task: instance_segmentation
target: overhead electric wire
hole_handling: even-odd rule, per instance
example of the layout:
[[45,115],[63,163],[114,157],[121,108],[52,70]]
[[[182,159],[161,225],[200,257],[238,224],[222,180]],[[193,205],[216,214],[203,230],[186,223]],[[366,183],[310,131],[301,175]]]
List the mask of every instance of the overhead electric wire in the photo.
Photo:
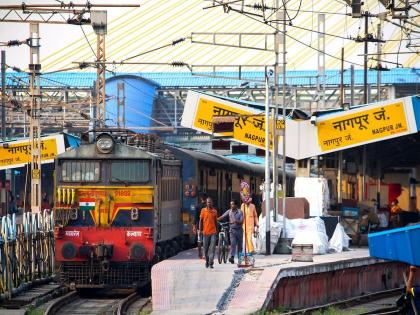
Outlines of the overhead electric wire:
[[157,120],[150,116],[145,114],[140,111],[137,111],[139,110],[133,108],[133,107],[126,105],[127,107],[128,108],[134,112],[146,118],[148,118],[157,123],[158,124],[159,124],[165,127],[171,127]]
[[[346,36],[348,36],[348,21],[347,10],[347,6],[345,6],[346,15],[344,19],[345,19],[344,24],[344,29],[343,31]],[[342,43],[343,48],[345,44],[344,43],[344,39],[342,42]],[[312,28],[313,30],[313,27]]]
[[184,37],[176,40],[172,41],[173,42],[159,47],[154,48],[150,50],[137,54],[126,58],[121,61],[122,62],[138,57],[155,51],[172,46],[174,46],[180,43],[185,41],[187,39],[191,39],[191,37]]
[[96,58],[97,58],[96,54],[91,44],[90,45],[90,41],[89,41],[83,28],[81,24],[80,27],[88,44],[92,52],[95,57]]
[[[159,47],[151,51],[139,54],[135,56],[129,57],[125,59],[121,62],[122,65],[124,60],[125,61],[142,55],[146,53],[147,53],[170,46],[175,45],[183,41],[189,37],[185,37],[187,38],[182,38],[174,41],[170,44]],[[96,55],[85,33],[82,28],[83,33],[85,36],[86,41],[87,41],[92,52],[96,59]],[[123,79],[120,80],[124,82],[124,83],[133,88],[140,91],[139,89],[127,81]],[[161,124],[166,127],[168,126],[159,121],[152,118],[152,117],[148,117],[157,123]],[[135,112],[139,113],[137,114],[146,115],[134,109],[130,106],[126,106]],[[115,77],[115,72],[106,69],[107,72],[111,72]],[[107,114],[112,114],[107,111],[105,111],[109,113]],[[118,63],[115,64],[118,65]]]
[[[346,13],[336,12],[318,11],[308,10],[302,10],[301,8],[300,12],[316,14],[320,14],[335,15],[348,16],[350,15]],[[294,11],[298,11],[295,9],[286,9],[288,10],[293,12]]]
[[[246,11],[240,8],[239,12],[257,16],[262,17],[265,21],[269,21],[273,22],[278,20],[269,20],[275,13],[285,7],[285,5],[284,0],[282,0],[283,5],[282,6],[278,8],[272,7],[267,6],[263,4],[256,3],[253,5],[245,5],[245,7],[251,8],[262,11],[264,15],[261,15]],[[302,0],[300,0],[298,9],[293,10],[286,8],[286,14],[288,17],[288,21],[290,22],[294,20],[298,15],[300,11],[302,3]],[[229,9],[233,9],[232,8],[231,4],[238,6],[239,4],[235,3],[236,1],[235,2],[227,3],[223,3],[222,7],[228,7]],[[296,12],[295,16],[293,18],[289,15],[287,11],[292,11]],[[265,11],[266,11],[268,10],[272,11],[268,16],[268,17],[265,16]],[[291,1],[287,1],[286,3],[287,3]],[[206,8],[210,8],[212,7],[208,7]],[[212,6],[215,7],[217,6]],[[242,4],[241,7],[242,8]]]
[[[68,87],[69,85],[59,81],[48,78],[40,78],[41,80],[45,80],[60,84],[63,86]],[[30,76],[25,72],[17,67],[12,67],[8,65],[6,65],[7,67],[12,69],[19,73],[24,73],[29,80],[29,78]],[[87,119],[84,115],[85,115],[81,110],[77,110],[71,107],[68,107],[67,110],[70,110],[80,115],[81,115],[82,118]],[[21,82],[28,87],[29,87],[29,83],[25,82],[23,79],[19,78],[12,74],[8,74],[10,75],[20,82]],[[17,108],[21,110],[22,112],[24,109],[22,106],[22,105]],[[26,91],[27,94],[30,94],[28,93],[30,92]],[[69,104],[65,104],[67,105],[71,105],[71,103]],[[14,109],[16,109],[16,107],[11,108]],[[60,105],[58,104],[57,104],[58,106]],[[82,105],[84,104],[79,104]]]
[[353,41],[354,39],[348,37],[344,37],[339,35],[332,34],[324,32],[317,31],[312,29],[309,29],[307,28],[294,25],[287,25],[290,27],[299,29],[308,31],[312,33],[315,33],[324,35],[341,39],[345,40],[349,40]]
[[[25,74],[25,78],[29,80],[30,79],[30,75],[24,71],[17,67],[12,67],[8,65],[5,66],[7,67],[14,70],[19,73],[23,73]],[[69,87],[69,85],[59,81],[53,79],[47,78],[40,78],[40,80],[44,80],[60,84],[63,87]],[[19,82],[22,82],[28,89],[30,84],[29,82],[25,82],[23,79],[16,76],[12,74],[8,74],[10,75],[16,80]],[[27,94],[29,94],[29,91],[26,91]]]
[[[317,11],[312,10],[294,9],[287,8],[287,11],[296,12],[300,13],[298,12],[321,14],[340,15],[348,15],[350,14],[338,12]],[[244,5],[249,8],[253,8],[257,10],[262,10],[262,5],[258,3],[253,4],[255,5]],[[278,10],[278,9],[270,7],[265,7],[273,10]]]
[[[231,8],[231,10],[240,14],[242,14],[247,17],[260,23],[266,25],[283,34],[293,40],[305,46],[318,52],[320,52],[334,59],[340,60],[341,62],[341,58],[335,56],[326,52],[320,50],[305,43],[298,39],[297,39],[290,35],[286,33],[282,30],[278,29],[269,23],[266,23],[248,15],[248,14],[239,11],[233,8]],[[344,62],[355,65],[359,66],[363,66],[364,65],[355,62],[344,60]],[[215,0],[215,3],[219,1]]]
[[[45,80],[56,83],[60,84],[60,85],[68,87],[69,85],[56,80],[44,77],[41,76],[52,73],[58,72],[60,71],[54,71],[56,72],[43,73],[39,74],[39,75],[40,80]],[[9,68],[19,73],[24,73],[28,79],[32,76],[28,73],[17,67],[6,65]],[[63,69],[66,70],[68,69]]]
[[[188,37],[184,37],[174,40],[169,44],[154,48],[148,51],[143,52],[139,54],[126,58],[119,62],[114,62],[115,66],[119,65],[123,65],[125,61],[144,55],[153,52],[170,46],[174,46],[180,43],[185,41],[187,39],[191,39],[191,37],[187,36]],[[83,33],[86,40],[95,58],[97,58],[97,57],[85,33],[83,29],[82,27],[82,29]],[[116,74],[112,71],[106,69],[106,71],[110,72],[115,75]],[[87,62],[85,66],[85,67],[89,65],[89,62]],[[81,63],[82,66],[84,64],[82,63]],[[80,63],[79,66],[80,67]]]
[[74,70],[84,69],[83,64],[78,65],[80,66],[76,66],[62,69],[46,72],[44,72],[40,74],[41,76],[46,75],[58,73],[65,72],[69,71]]
[[[206,7],[202,8],[205,9],[209,9],[217,7],[221,7],[222,5],[222,7],[227,5],[239,2],[243,2],[243,0],[232,0],[231,2],[221,3],[223,4],[218,3],[217,6],[215,3],[214,5],[214,1],[213,1],[213,5]],[[212,0],[208,0],[208,1],[212,1]]]
[[[300,11],[302,3],[302,0],[300,0],[299,5],[299,6],[294,17],[292,19],[288,13],[288,11],[292,11],[287,8],[286,8],[285,12],[286,14],[289,18],[289,22],[293,21],[298,15]],[[265,19],[266,21],[277,12],[281,8],[277,8],[268,16],[269,17]],[[284,0],[282,0],[283,6],[284,9],[286,7],[286,3],[285,5]],[[275,21],[277,20],[273,20],[271,21]]]
[[69,85],[58,81],[53,79],[42,77],[40,77],[40,80],[44,80],[60,84],[64,87],[69,87]]
[[[293,25],[292,23],[288,26],[308,31],[312,33],[322,34],[328,36],[338,38],[345,40],[354,40],[353,38],[349,38],[342,36],[328,33],[324,32],[320,32],[315,30],[302,27]],[[285,35],[288,36],[288,37],[302,44],[319,52],[321,52],[321,51],[313,47],[312,46],[312,39],[310,44],[308,45],[297,39],[288,34]],[[240,10],[238,10],[234,8],[229,8],[233,11],[242,14],[247,17],[262,23],[264,22],[247,15],[247,13]],[[398,41],[401,43],[402,40],[410,40],[409,38],[405,39],[401,37],[400,39],[391,39],[386,41]],[[321,53],[325,53],[328,56],[334,58],[338,60],[342,60],[339,58],[324,52]],[[353,63],[355,62],[346,61],[344,62],[350,63],[361,66],[361,64]],[[269,23],[263,23],[265,24],[276,29],[275,27],[274,27]],[[361,23],[359,26],[359,31],[361,28]],[[280,29],[279,32],[283,33]],[[349,15],[347,14],[343,14],[347,16]],[[372,21],[371,19],[371,23],[372,25]],[[286,9],[289,10],[291,9]]]

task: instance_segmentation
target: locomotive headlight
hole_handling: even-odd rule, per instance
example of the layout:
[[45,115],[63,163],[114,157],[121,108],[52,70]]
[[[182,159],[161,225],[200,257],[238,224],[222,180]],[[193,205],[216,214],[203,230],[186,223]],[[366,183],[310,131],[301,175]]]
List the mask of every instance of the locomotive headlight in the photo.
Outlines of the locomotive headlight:
[[145,247],[141,244],[137,243],[135,243],[130,246],[129,255],[129,259],[134,260],[140,260],[144,259],[146,255],[146,251]]
[[70,242],[65,242],[67,243],[64,243],[61,249],[61,253],[64,259],[71,259],[75,258],[77,254],[77,250],[74,244]]
[[114,148],[115,144],[113,137],[111,135],[104,133],[102,134],[100,134],[97,138],[97,142],[96,147],[97,145],[97,150],[101,153],[107,154],[108,153],[112,152],[113,148]]

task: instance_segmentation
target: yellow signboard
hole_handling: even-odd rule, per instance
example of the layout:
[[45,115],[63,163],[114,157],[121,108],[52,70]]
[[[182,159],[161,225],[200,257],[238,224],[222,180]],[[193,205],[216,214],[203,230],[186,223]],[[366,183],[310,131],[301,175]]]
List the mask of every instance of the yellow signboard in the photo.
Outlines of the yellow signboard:
[[[262,115],[252,115],[248,116],[237,118],[234,126],[234,139],[239,142],[246,143],[253,146],[258,148],[265,149],[265,117]],[[270,149],[272,149],[272,119],[270,119],[269,127],[270,135]],[[277,129],[284,129],[284,120],[278,120],[276,125]]]
[[[265,147],[265,119],[264,114],[257,114],[257,111],[246,110],[204,98],[200,97],[193,123],[193,127],[208,133],[213,133],[213,116],[231,116],[235,117],[233,137],[236,141],[264,149]],[[277,120],[277,129],[281,129],[284,128],[284,120]],[[270,121],[270,133],[272,128],[272,124]]]
[[318,138],[318,142],[323,152],[341,148],[377,139],[389,137],[398,134],[408,132],[408,128],[404,108],[403,102],[398,102],[351,114],[321,121],[317,126]]
[[[30,144],[28,140],[22,141],[11,142],[6,145],[0,146],[0,169],[23,166],[25,164],[31,162],[31,148]],[[41,161],[52,160],[57,156],[57,138],[52,138],[48,139],[41,139]]]

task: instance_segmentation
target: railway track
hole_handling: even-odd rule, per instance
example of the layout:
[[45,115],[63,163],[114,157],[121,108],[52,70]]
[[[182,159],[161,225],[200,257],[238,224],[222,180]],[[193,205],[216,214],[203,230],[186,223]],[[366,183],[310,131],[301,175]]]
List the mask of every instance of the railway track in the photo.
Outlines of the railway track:
[[0,314],[2,313],[2,309],[16,309],[30,307],[35,307],[45,303],[67,292],[67,289],[52,281],[48,282],[42,281],[36,281],[31,284],[26,286],[26,288],[21,288],[11,299],[5,300],[0,294]]
[[117,315],[136,314],[150,303],[150,299],[142,296],[136,292],[129,294],[123,292],[119,292],[86,294],[81,294],[75,291],[69,293],[51,303],[45,312],[45,315],[74,315],[78,314],[89,315],[95,315],[99,314],[104,315]]
[[395,301],[402,292],[403,288],[397,288],[358,296],[344,300],[342,300],[324,305],[307,308],[288,312],[282,314],[294,315],[301,314],[311,314],[317,312],[322,312],[331,308],[338,309],[344,314],[353,314],[364,315],[377,314],[386,315],[401,314],[395,305]]

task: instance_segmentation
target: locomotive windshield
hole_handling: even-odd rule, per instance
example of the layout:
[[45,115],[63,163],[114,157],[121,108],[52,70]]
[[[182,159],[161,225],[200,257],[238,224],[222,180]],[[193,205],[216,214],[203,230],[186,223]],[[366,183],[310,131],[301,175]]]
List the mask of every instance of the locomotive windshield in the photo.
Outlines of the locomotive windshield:
[[62,181],[67,182],[78,182],[82,181],[91,182],[96,182],[100,180],[100,162],[96,161],[63,161],[61,168],[61,175]]
[[111,171],[110,182],[133,182],[142,183],[150,181],[150,170],[149,172],[150,165],[150,161],[146,160],[136,160],[134,161],[127,160],[123,161],[111,161]]

